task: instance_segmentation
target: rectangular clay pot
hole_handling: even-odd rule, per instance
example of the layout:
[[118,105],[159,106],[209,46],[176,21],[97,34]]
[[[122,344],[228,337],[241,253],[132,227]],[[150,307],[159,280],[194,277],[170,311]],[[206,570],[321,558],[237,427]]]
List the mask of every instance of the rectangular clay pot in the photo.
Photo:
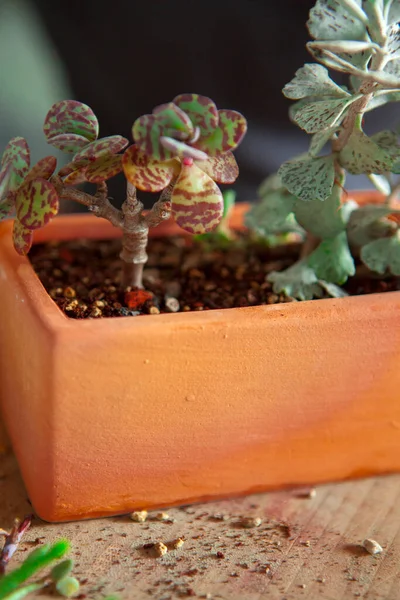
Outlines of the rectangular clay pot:
[[[400,292],[245,308],[84,321],[68,319],[50,299],[26,258],[16,255],[11,243],[11,222],[0,226],[0,377],[3,414],[31,501],[39,516],[48,521],[72,520],[253,492],[281,486],[313,483],[400,470]],[[37,241],[76,237],[103,238],[115,236],[116,231],[106,222],[89,215],[59,217],[37,235]],[[177,226],[166,224],[157,234],[178,233]],[[239,222],[245,208],[238,208],[234,220]]]

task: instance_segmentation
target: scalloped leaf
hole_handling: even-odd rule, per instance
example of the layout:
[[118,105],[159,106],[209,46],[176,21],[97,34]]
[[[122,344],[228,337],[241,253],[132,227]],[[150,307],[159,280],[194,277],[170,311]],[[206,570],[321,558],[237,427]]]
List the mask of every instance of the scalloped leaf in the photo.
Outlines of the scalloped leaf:
[[97,139],[99,127],[97,118],[90,107],[80,102],[73,100],[64,100],[54,104],[50,109],[46,116],[43,129],[46,139],[51,143],[51,139],[62,134],[73,134],[86,139],[88,143]]
[[81,149],[85,147],[90,143],[85,137],[74,134],[61,134],[47,139],[48,143],[54,147],[62,151],[69,153],[76,153]]
[[293,208],[295,217],[298,223],[308,232],[319,238],[333,238],[346,228],[347,220],[350,215],[345,207],[347,205],[341,205],[342,188],[339,185],[335,184],[329,197],[322,202],[319,200],[311,200],[307,202],[300,200],[296,200]]
[[14,204],[14,197],[13,195],[9,197],[8,197],[1,203],[0,204],[0,221],[1,221],[11,216],[14,212],[15,205]]
[[44,179],[39,178],[23,184],[17,193],[15,201],[17,217],[21,224],[25,227],[32,230],[42,227],[48,223],[57,213],[59,208],[59,201],[57,192],[55,188],[51,183]]
[[400,241],[398,234],[392,237],[374,240],[361,248],[360,257],[363,263],[371,270],[383,275],[389,270],[394,276],[400,276]]
[[211,156],[213,156],[236,149],[242,140],[247,130],[247,122],[243,115],[236,111],[226,109],[218,110],[219,116],[219,125],[209,137],[205,138],[200,138],[197,142],[193,143],[195,147],[205,151]]
[[341,285],[347,281],[348,277],[355,274],[355,267],[354,260],[349,249],[346,232],[344,231],[333,238],[324,240],[320,243],[316,250],[313,251],[307,259],[307,263],[314,271],[318,279],[332,283]]
[[56,157],[52,156],[48,156],[39,160],[31,169],[27,175],[24,180],[24,184],[37,178],[42,178],[48,180],[53,174],[56,168],[57,162]]
[[167,187],[173,178],[177,177],[180,171],[180,164],[177,159],[172,159],[162,162],[154,159],[150,156],[140,150],[136,145],[131,145],[125,152],[122,158],[122,166],[127,180],[140,190],[144,191],[155,192],[160,191]]
[[292,194],[304,201],[319,200],[323,201],[331,195],[333,185],[335,176],[334,165],[334,157],[331,155],[327,156],[314,158],[310,157],[289,161],[283,164],[278,171],[283,183]]
[[160,138],[168,132],[166,127],[157,119],[157,115],[143,115],[134,122],[132,129],[132,136],[136,146],[144,153],[156,160],[163,161],[171,158],[172,156],[168,150],[161,145]]
[[7,174],[8,180],[7,191],[16,191],[21,184],[29,170],[30,164],[30,151],[27,141],[21,137],[14,137],[9,142],[6,147],[2,156],[1,163],[2,167],[6,169],[8,162],[11,166],[11,173]]
[[194,148],[183,142],[166,136],[161,136],[160,141],[161,145],[167,150],[171,152],[171,155],[176,156],[182,158],[191,158],[195,160],[202,161],[207,160],[208,157],[206,153]]
[[363,246],[376,239],[390,235],[396,227],[395,223],[387,218],[391,215],[396,214],[400,214],[400,211],[397,211],[388,206],[382,205],[365,205],[358,208],[351,213],[347,226],[347,231],[348,237],[352,244],[358,246]]
[[366,25],[367,17],[361,7],[361,0],[317,0],[316,4],[310,11],[307,26],[310,34],[314,39],[329,40],[361,40],[366,39]]
[[296,100],[311,96],[349,97],[349,94],[335,83],[330,77],[327,69],[321,65],[313,63],[307,63],[295,72],[295,76],[283,89],[283,94],[288,98]]
[[83,150],[79,152],[74,156],[73,161],[79,161],[87,159],[91,161],[95,160],[100,157],[107,154],[115,154],[123,150],[128,146],[129,142],[127,139],[119,135],[115,135],[99,139],[86,146]]
[[15,249],[18,254],[23,255],[27,255],[32,245],[33,239],[33,231],[25,227],[20,223],[18,219],[15,219],[13,226],[13,244]]
[[100,183],[114,177],[122,171],[122,155],[117,154],[117,155],[112,154],[108,155],[102,156],[88,166],[85,170],[85,177],[88,182],[95,183]]
[[393,160],[389,153],[380,147],[370,138],[361,131],[356,129],[352,133],[349,138],[346,145],[339,154],[339,160],[341,165],[351,174],[368,174],[372,173],[379,174],[392,170]]
[[239,169],[235,157],[231,152],[229,152],[214,157],[210,157],[205,161],[196,161],[196,165],[217,183],[228,184],[234,183],[239,174]]
[[325,130],[323,130],[313,135],[310,143],[309,150],[309,154],[313,157],[317,157],[324,147],[331,139],[334,134],[337,130],[337,127],[332,127]]
[[178,225],[187,232],[194,234],[203,234],[214,230],[218,225],[222,219],[224,207],[222,194],[218,187],[214,182],[207,174],[194,164],[192,165],[183,165],[179,176],[173,190],[171,198],[171,207],[174,218]]
[[288,192],[284,187],[279,190],[271,191],[265,195],[260,201],[252,207],[245,217],[245,225],[259,234],[264,235],[278,234],[299,231],[299,227],[293,217],[293,209],[296,198]]
[[[175,132],[181,132],[184,136],[184,140],[193,135],[194,130],[194,126],[188,115],[178,106],[172,102],[157,106],[153,111],[153,115],[155,115],[162,126]],[[166,133],[166,135],[174,135],[171,133]]]
[[339,98],[315,101],[305,102],[294,111],[292,111],[292,118],[294,122],[308,133],[316,133],[320,131],[334,126],[339,123],[340,119],[344,114],[349,105],[355,100],[353,99],[349,100],[346,96],[346,98]]
[[371,139],[393,159],[394,161],[400,158],[400,146],[398,143],[398,138],[397,134],[393,131],[388,130],[384,130],[375,134],[371,136]]
[[201,137],[208,137],[217,128],[219,121],[219,117],[217,108],[214,102],[210,98],[196,94],[181,94],[174,98],[173,103],[183,110],[189,117],[193,125],[199,127]]
[[312,299],[315,297],[320,298],[324,295],[324,291],[319,284],[315,272],[302,261],[300,261],[292,266],[280,272],[273,271],[268,275],[267,280],[273,283],[273,291],[278,294],[283,293],[290,297],[303,301]]

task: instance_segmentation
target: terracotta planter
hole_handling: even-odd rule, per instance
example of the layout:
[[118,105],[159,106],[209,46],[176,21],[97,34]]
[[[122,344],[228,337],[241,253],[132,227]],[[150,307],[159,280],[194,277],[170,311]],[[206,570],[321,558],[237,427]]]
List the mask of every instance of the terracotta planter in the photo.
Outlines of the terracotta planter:
[[[40,517],[51,522],[123,513],[138,508],[150,508],[258,491],[283,486],[362,476],[400,470],[400,292],[246,308],[128,318],[78,321],[65,318],[47,294],[26,259],[18,256],[11,246],[10,222],[0,226],[0,377],[3,414],[31,501]],[[37,241],[78,237],[102,238],[115,236],[115,230],[105,222],[87,215],[59,217],[39,233]],[[168,225],[154,233],[177,233],[177,226]],[[239,225],[244,206],[235,212],[234,221]]]

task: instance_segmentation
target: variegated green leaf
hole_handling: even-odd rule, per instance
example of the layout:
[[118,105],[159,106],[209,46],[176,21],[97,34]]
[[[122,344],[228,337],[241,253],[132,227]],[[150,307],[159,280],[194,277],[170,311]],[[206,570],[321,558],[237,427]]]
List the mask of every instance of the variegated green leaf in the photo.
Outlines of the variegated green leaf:
[[78,167],[72,171],[66,176],[64,177],[63,182],[66,185],[72,186],[73,185],[77,185],[86,182],[86,173],[87,165],[84,166],[80,167]]
[[8,171],[7,164],[11,164],[11,172],[8,172],[7,176],[8,180],[7,191],[15,192],[22,182],[29,170],[30,162],[30,154],[29,147],[25,139],[21,137],[15,137],[10,140],[6,147],[2,156],[1,163],[2,168],[1,172]]
[[366,25],[368,21],[366,14],[361,7],[362,5],[361,0],[317,0],[315,6],[311,9],[307,26],[311,36],[315,39],[322,40],[362,40],[366,39]]
[[296,231],[300,230],[292,214],[295,201],[295,197],[288,192],[284,187],[279,190],[271,191],[263,196],[259,202],[255,204],[245,216],[245,225],[252,230],[262,235],[278,234]]
[[208,153],[211,157],[223,153],[234,150],[241,142],[247,130],[247,123],[245,117],[236,111],[223,109],[218,111],[219,117],[219,125],[209,137],[205,138],[201,138],[192,145]]
[[100,183],[114,177],[122,171],[122,155],[116,154],[112,154],[110,155],[103,155],[93,162],[91,162],[85,171],[85,176],[86,180],[92,183]]
[[334,156],[329,156],[313,158],[311,157],[286,162],[280,168],[278,173],[287,189],[295,196],[305,201],[316,200],[326,200],[331,194],[335,176],[334,165]]
[[337,129],[336,127],[332,127],[321,131],[313,135],[310,144],[309,150],[309,154],[313,157],[317,157],[319,153],[323,150],[324,147],[332,138]]
[[388,271],[396,276],[400,276],[400,239],[398,233],[392,237],[378,239],[373,241],[362,247],[360,255],[362,261],[369,269],[383,275]]
[[122,166],[127,180],[140,190],[154,192],[160,191],[167,187],[173,178],[177,177],[180,171],[180,164],[178,160],[174,158],[163,162],[154,159],[150,156],[140,150],[136,145],[131,145],[125,152],[122,158]]
[[380,174],[391,170],[393,164],[393,160],[389,152],[381,148],[370,138],[361,131],[356,128],[352,133],[346,145],[341,151],[339,155],[340,164],[351,174],[367,174],[371,173]]
[[192,147],[185,143],[166,136],[160,136],[160,144],[174,156],[182,158],[190,158],[195,160],[202,161],[207,160],[208,157],[206,153],[202,151]]
[[217,186],[209,176],[195,165],[187,165],[183,164],[180,174],[176,183],[171,197],[172,207],[172,213],[177,224],[186,231],[193,234],[201,234],[209,232],[215,229],[221,220],[223,215],[223,197],[221,192]]
[[24,184],[37,178],[42,178],[48,180],[53,174],[56,168],[57,163],[57,159],[53,156],[48,156],[39,160],[32,168],[27,175],[24,180]]
[[132,135],[135,143],[139,150],[155,160],[163,161],[172,158],[172,153],[162,146],[159,138],[168,132],[166,127],[157,119],[157,115],[143,115],[134,122],[132,129]]
[[349,97],[349,94],[336,84],[329,76],[328,70],[324,67],[320,65],[312,63],[307,63],[296,72],[295,76],[283,89],[283,93],[287,98],[294,99],[300,99],[311,96]]
[[74,172],[78,169],[84,168],[84,167],[88,166],[89,162],[90,162],[89,159],[83,159],[80,161],[72,161],[63,166],[58,172],[59,177],[64,177]]
[[1,167],[0,172],[0,203],[5,199],[9,192],[9,188],[12,174],[12,166],[11,162],[7,162]]
[[13,244],[15,249],[18,254],[23,255],[27,255],[32,245],[33,238],[33,234],[32,230],[27,228],[20,223],[18,219],[15,219],[13,226]]
[[[186,139],[192,136],[194,131],[194,126],[189,117],[181,108],[172,102],[157,106],[153,111],[153,115],[156,115],[158,122],[168,130],[175,132],[179,132],[183,134],[183,139]],[[172,133],[166,133],[166,135],[171,135],[175,137]]]
[[115,154],[126,148],[129,143],[127,139],[119,135],[114,135],[97,140],[88,145],[74,156],[73,161],[80,161],[85,159],[94,160],[104,155]]
[[64,134],[74,134],[87,140],[87,143],[95,140],[98,135],[98,122],[96,117],[90,107],[80,102],[72,100],[64,100],[54,104],[47,114],[44,124],[44,133],[47,140],[50,144],[52,138]]
[[23,184],[17,193],[15,202],[17,217],[21,224],[25,227],[32,230],[42,227],[48,223],[58,212],[59,204],[58,195],[53,185],[44,179],[39,178]]
[[90,143],[85,137],[74,134],[60,134],[47,140],[49,144],[58,149],[65,152],[70,153],[76,153],[81,149],[85,147]]
[[239,169],[234,156],[230,151],[213,157],[209,157],[206,161],[195,161],[197,166],[202,170],[217,183],[226,184],[231,184],[236,180],[239,174]]
[[342,189],[337,183],[333,187],[331,195],[322,202],[319,200],[310,200],[308,203],[301,200],[296,200],[294,207],[294,212],[297,222],[308,232],[319,238],[333,238],[346,228],[346,224],[349,216],[348,212],[341,203]]
[[218,125],[219,119],[217,107],[211,99],[197,94],[181,94],[174,98],[173,103],[185,112],[189,117],[194,126],[200,127],[200,137],[208,137]]
[[14,212],[15,205],[14,202],[14,196],[12,195],[8,197],[1,203],[0,204],[0,221],[1,221],[11,216]]
[[341,285],[347,281],[348,277],[355,274],[355,266],[354,261],[349,249],[346,232],[344,231],[333,238],[324,240],[320,243],[316,250],[313,251],[307,259],[307,263],[314,271],[318,279],[326,281],[330,283]]
[[347,98],[334,99],[330,99],[306,102],[297,109],[292,115],[294,122],[308,133],[315,133],[332,127],[338,124],[345,111],[354,99],[349,101]]

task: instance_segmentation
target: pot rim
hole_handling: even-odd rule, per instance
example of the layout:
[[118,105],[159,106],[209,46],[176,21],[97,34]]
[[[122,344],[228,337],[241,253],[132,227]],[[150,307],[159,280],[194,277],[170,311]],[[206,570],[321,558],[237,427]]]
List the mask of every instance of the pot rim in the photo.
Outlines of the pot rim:
[[[12,239],[12,220],[0,222],[0,279],[14,279],[17,286],[16,300],[29,305],[46,328],[77,330],[83,328],[91,328],[93,333],[116,328],[137,327],[146,327],[170,324],[181,324],[196,327],[223,320],[234,321],[237,314],[254,318],[270,316],[288,317],[293,316],[300,316],[305,312],[309,316],[321,312],[329,311],[333,308],[341,309],[352,306],[352,312],[363,309],[376,301],[393,298],[395,307],[399,308],[400,291],[385,292],[340,298],[330,298],[265,305],[198,311],[145,315],[146,318],[134,319],[128,316],[115,318],[93,319],[73,319],[66,316],[51,298],[33,269],[29,257],[18,255],[13,248]],[[59,215],[45,227],[35,232],[34,243],[46,242],[52,239],[65,240],[83,237],[91,239],[115,239],[121,237],[121,231],[105,220],[88,213],[75,213],[73,214]],[[150,237],[163,237],[169,235],[187,235],[175,222],[169,221],[150,231]],[[354,199],[360,203],[378,203],[383,195],[373,189],[349,192],[348,197]],[[233,208],[230,226],[238,230],[245,230],[243,219],[250,203],[240,203]],[[310,310],[310,303],[314,308]]]

